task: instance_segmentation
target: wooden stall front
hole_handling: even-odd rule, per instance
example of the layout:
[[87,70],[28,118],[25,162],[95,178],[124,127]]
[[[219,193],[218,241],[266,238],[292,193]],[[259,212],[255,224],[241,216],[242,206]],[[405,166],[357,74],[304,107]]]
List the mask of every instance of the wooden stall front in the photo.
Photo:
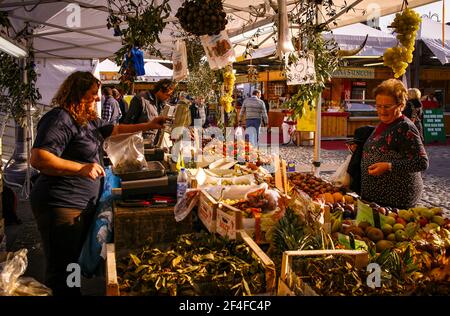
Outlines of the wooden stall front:
[[362,126],[370,125],[375,126],[379,123],[379,119],[377,116],[371,117],[367,116],[369,117],[350,117],[348,118],[347,129],[347,135],[350,137],[354,136],[354,130]]
[[347,137],[347,133],[348,125],[347,121],[349,116],[349,112],[321,112],[321,137]]

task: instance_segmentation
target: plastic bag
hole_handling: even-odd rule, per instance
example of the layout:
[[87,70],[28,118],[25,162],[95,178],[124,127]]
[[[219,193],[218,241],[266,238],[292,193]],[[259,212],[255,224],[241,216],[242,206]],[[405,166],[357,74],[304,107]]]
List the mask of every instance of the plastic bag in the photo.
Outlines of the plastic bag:
[[6,261],[0,264],[0,296],[48,296],[52,295],[52,291],[44,285],[29,277],[22,277],[27,268],[28,263],[27,256],[28,249],[22,249],[14,253],[10,253]]
[[105,169],[105,175],[102,195],[101,195],[95,216],[95,220],[90,228],[88,235],[84,244],[78,261],[83,275],[87,277],[91,277],[94,275],[103,276],[103,263],[106,258],[106,244],[113,241],[113,216],[112,203],[113,201],[112,188],[116,188],[120,187],[120,178],[113,174],[110,167]]
[[348,187],[350,184],[350,176],[347,171],[352,155],[348,155],[346,159],[342,165],[338,168],[331,178],[331,181],[335,186],[340,187]]
[[123,134],[111,136],[106,139],[103,146],[113,166],[114,173],[121,174],[135,172],[147,169],[147,163],[144,154],[144,143],[142,133],[127,134]]
[[194,206],[198,204],[200,194],[200,190],[196,189],[188,189],[184,195],[177,203],[175,206],[174,211],[175,219],[178,223],[179,222],[186,218],[192,210]]

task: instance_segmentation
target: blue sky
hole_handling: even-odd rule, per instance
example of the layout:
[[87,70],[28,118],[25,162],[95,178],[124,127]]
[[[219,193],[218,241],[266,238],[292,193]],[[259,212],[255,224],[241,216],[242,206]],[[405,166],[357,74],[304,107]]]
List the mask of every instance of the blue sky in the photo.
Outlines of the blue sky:
[[[440,21],[442,21],[442,1],[437,1],[437,2],[423,6],[414,8],[414,10],[420,14],[421,16],[425,14],[429,15],[431,12],[431,15],[435,13],[439,16]],[[380,27],[384,30],[386,31],[386,27],[391,23],[394,17],[394,15],[388,15],[390,16],[382,17],[380,20]],[[445,2],[445,22],[450,22],[450,0],[444,0]]]

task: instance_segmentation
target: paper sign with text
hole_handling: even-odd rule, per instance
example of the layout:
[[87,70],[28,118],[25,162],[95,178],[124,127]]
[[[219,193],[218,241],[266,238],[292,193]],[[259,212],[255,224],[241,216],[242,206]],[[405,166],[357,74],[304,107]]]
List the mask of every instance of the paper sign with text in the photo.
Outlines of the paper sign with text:
[[288,68],[287,73],[287,85],[294,85],[307,84],[316,82],[316,78],[314,58],[314,54],[308,54],[307,57],[298,58],[295,64],[293,64]]
[[210,36],[206,35],[201,37],[201,42],[207,56],[208,61],[211,69],[220,69],[226,66],[226,65],[235,61],[235,57],[234,52],[231,41],[230,41],[227,33],[225,30],[216,35]]

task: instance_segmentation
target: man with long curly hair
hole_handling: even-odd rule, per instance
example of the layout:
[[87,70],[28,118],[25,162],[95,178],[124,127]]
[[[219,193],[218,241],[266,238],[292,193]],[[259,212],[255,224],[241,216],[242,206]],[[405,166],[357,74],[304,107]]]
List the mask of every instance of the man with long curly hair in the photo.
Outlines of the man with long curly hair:
[[80,288],[69,288],[66,283],[68,264],[77,262],[90,225],[92,221],[101,188],[100,180],[105,174],[99,157],[99,153],[103,139],[111,135],[136,132],[162,128],[166,118],[159,116],[148,122],[130,125],[109,125],[97,116],[96,104],[99,100],[100,81],[88,72],[74,72],[63,82],[52,102],[55,107],[41,118],[38,124],[36,137],[31,154],[31,165],[41,172],[33,188],[30,199],[33,213],[37,221],[43,244],[46,261],[46,283],[53,291],[53,295],[80,295]]

